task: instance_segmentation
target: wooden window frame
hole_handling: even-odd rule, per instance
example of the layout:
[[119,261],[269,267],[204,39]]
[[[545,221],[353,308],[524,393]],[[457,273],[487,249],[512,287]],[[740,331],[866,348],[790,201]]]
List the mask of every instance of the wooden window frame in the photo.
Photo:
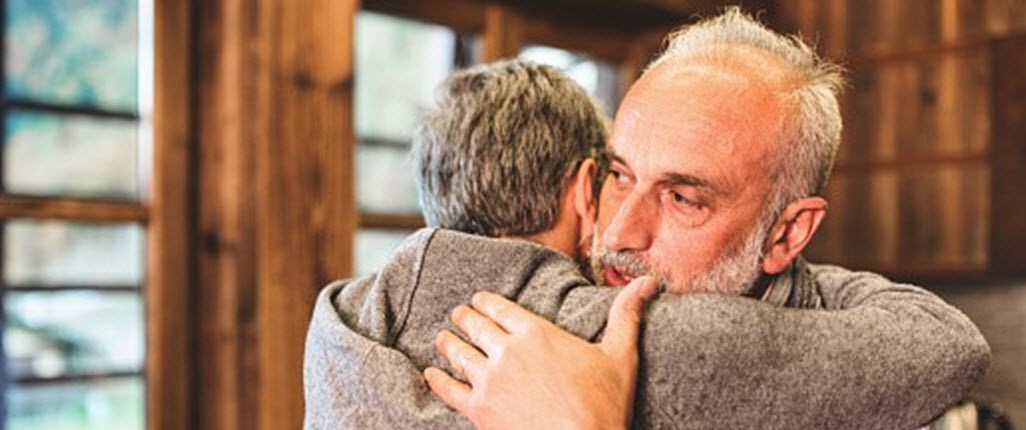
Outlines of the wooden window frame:
[[[27,195],[7,192],[0,180],[0,272],[3,266],[4,258],[5,225],[12,220],[56,221],[102,223],[133,223],[146,227],[149,209],[141,199],[142,193],[137,194],[137,199],[123,198],[63,196],[57,195]],[[4,94],[0,99],[0,139],[7,140],[6,117],[10,111],[34,112],[101,119],[128,121],[140,126],[142,119],[138,112],[124,111],[71,103],[64,104],[19,97],[9,97]],[[13,385],[39,385],[139,378],[147,386],[147,364],[145,360],[139,370],[125,371],[119,370],[68,374],[52,377],[5,377],[0,386],[4,393]],[[129,293],[137,295],[146,307],[145,278],[137,285],[62,285],[8,284],[4,279],[0,279],[0,304],[8,293],[50,293],[68,291],[94,291],[110,293]],[[0,84],[6,80],[6,44],[0,44]],[[6,33],[6,7],[0,7],[0,33]],[[7,355],[0,353],[0,366],[6,367]],[[0,144],[0,166],[4,160],[5,148]],[[2,411],[8,411],[6,398],[0,401]],[[0,318],[5,318],[6,310],[0,307]],[[143,326],[149,327],[144,311]]]
[[195,364],[192,353],[194,338],[190,326],[190,316],[194,311],[192,288],[195,264],[191,253],[193,224],[192,207],[189,192],[194,190],[192,161],[196,154],[193,126],[193,76],[195,46],[193,22],[194,7],[192,1],[154,1],[154,51],[153,161],[147,251],[148,287],[146,300],[147,326],[147,430],[162,430],[196,428],[194,404]]

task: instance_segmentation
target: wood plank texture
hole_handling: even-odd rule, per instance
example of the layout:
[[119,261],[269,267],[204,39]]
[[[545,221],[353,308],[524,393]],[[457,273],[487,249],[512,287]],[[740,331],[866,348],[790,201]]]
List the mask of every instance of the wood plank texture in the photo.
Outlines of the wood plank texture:
[[301,428],[303,413],[302,376],[303,341],[316,292],[327,282],[348,275],[352,269],[352,238],[357,222],[353,195],[352,64],[352,27],[357,1],[315,0],[297,8],[287,0],[223,0],[202,2],[199,12],[198,117],[198,318],[199,379],[203,381],[197,396],[199,429],[274,429]]
[[379,13],[394,15],[449,27],[463,34],[476,34],[483,32],[485,20],[484,16],[485,6],[482,1],[472,0],[433,0],[429,2],[402,0],[363,0],[362,5],[363,10]]
[[993,91],[994,103],[994,126],[991,157],[994,173],[992,183],[993,214],[990,240],[993,271],[1006,276],[1026,276],[1026,201],[1023,197],[1023,191],[1026,186],[1026,82],[1021,75],[1026,66],[1026,36],[997,41],[994,46],[993,67],[995,75]]
[[410,230],[414,230],[425,227],[425,222],[423,216],[419,215],[384,214],[382,213],[361,213],[359,219],[359,227],[364,228],[389,229]]
[[48,198],[4,195],[0,195],[0,218],[21,218],[71,220],[96,221],[103,222],[134,221],[145,222],[148,217],[148,208],[141,203],[94,200],[69,198]]
[[487,62],[516,57],[525,43],[524,19],[520,11],[516,8],[506,6],[498,3],[491,2],[485,4],[484,17],[484,27],[482,36],[482,61]]
[[832,208],[809,252],[811,258],[862,268],[881,270],[915,279],[936,279],[946,276],[976,278],[996,276],[1011,267],[1026,267],[1026,222],[1018,222],[1026,208],[1013,196],[1025,181],[1022,138],[1026,131],[1017,119],[1024,97],[1017,77],[1023,53],[1004,52],[1016,32],[1026,27],[1026,19],[1019,17],[1025,2],[953,0],[897,2],[885,0],[781,0],[775,13],[775,26],[786,31],[797,30],[817,43],[819,51],[849,66],[852,87],[842,101],[845,130],[833,179],[826,193]]
[[144,291],[147,319],[146,356],[147,428],[153,430],[172,430],[196,428],[195,411],[196,368],[193,325],[195,308],[192,301],[195,271],[192,234],[195,221],[193,209],[194,144],[192,60],[193,37],[192,2],[154,2],[154,64],[153,173],[147,246],[147,281]]

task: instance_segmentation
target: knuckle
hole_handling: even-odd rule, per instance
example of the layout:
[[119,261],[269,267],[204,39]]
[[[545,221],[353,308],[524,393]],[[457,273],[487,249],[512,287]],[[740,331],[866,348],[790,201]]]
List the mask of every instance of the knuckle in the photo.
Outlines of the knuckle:
[[491,306],[492,312],[496,317],[496,319],[505,320],[511,317],[511,313],[512,309],[508,304],[504,303],[496,303]]
[[451,320],[457,324],[460,324],[465,318],[466,313],[466,309],[464,305],[459,305],[452,310],[450,314]]
[[524,335],[533,338],[540,338],[545,336],[546,332],[543,327],[535,322],[531,321],[524,324],[524,329],[523,331]]

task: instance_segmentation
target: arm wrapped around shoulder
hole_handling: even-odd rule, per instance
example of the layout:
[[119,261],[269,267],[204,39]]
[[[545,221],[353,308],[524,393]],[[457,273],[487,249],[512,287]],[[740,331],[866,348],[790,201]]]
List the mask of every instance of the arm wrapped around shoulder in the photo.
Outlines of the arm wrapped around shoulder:
[[980,380],[989,364],[990,351],[985,339],[965,315],[922,288],[892,283],[880,276],[831,269],[817,271],[817,284],[832,286],[822,291],[827,310],[784,309],[746,298],[714,295],[663,296],[651,304],[646,315],[642,341],[642,366],[635,423],[648,428],[771,428],[892,429],[913,428],[927,423],[961,398]]

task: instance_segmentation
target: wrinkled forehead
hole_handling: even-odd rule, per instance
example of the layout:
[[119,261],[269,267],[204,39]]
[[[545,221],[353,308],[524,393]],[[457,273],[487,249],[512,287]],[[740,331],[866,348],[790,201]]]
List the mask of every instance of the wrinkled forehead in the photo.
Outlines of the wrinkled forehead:
[[644,163],[643,169],[649,170],[686,172],[733,178],[733,182],[743,182],[765,172],[766,160],[778,139],[786,99],[782,95],[789,78],[778,70],[763,71],[754,69],[762,54],[736,59],[713,53],[694,56],[680,56],[663,61],[651,69],[629,90],[614,123],[612,149],[631,164]]

